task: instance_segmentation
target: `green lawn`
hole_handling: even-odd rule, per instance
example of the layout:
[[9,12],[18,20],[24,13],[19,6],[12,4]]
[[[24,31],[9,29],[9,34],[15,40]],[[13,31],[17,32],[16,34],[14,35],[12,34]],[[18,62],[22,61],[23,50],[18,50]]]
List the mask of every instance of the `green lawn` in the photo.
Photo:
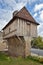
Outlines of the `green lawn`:
[[4,54],[0,53],[0,65],[43,65],[43,64],[38,62],[33,59],[29,58],[31,57],[23,58],[20,57],[16,58],[12,58],[8,56],[7,56]]

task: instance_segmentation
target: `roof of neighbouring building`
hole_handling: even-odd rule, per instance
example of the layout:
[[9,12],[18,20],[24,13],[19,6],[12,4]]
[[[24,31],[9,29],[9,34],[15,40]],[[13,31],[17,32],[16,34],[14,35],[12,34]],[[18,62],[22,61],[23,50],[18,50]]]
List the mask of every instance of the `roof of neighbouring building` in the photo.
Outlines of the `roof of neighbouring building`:
[[39,23],[37,23],[31,15],[26,8],[27,7],[23,7],[20,11],[16,11],[13,13],[13,17],[8,23],[2,30],[3,30],[11,23],[17,18],[20,18],[28,21],[37,25],[39,25]]

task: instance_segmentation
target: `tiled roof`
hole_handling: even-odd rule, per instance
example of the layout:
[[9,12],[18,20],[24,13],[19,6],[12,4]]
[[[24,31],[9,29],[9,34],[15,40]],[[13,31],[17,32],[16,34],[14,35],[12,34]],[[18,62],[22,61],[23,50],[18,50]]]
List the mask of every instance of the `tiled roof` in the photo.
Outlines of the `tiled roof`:
[[38,24],[31,15],[25,7],[24,7],[14,16],[27,20],[33,22],[37,24]]

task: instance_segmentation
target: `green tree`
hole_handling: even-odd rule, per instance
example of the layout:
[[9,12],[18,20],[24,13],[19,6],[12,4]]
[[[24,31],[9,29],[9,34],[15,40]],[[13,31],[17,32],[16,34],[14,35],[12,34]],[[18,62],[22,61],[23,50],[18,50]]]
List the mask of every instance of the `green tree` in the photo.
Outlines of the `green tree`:
[[43,49],[43,44],[42,37],[38,36],[38,37],[34,39],[31,41],[32,45],[32,47],[39,48],[39,49]]

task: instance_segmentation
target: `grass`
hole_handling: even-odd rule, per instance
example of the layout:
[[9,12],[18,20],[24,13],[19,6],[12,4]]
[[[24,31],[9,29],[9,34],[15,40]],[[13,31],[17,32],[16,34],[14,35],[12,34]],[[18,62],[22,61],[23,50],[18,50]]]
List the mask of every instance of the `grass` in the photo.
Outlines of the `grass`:
[[42,64],[34,59],[36,59],[36,58],[29,56],[31,57],[24,58],[20,57],[16,58],[17,57],[13,58],[9,57],[10,56],[3,54],[5,53],[0,53],[0,65],[43,65],[43,64]]

